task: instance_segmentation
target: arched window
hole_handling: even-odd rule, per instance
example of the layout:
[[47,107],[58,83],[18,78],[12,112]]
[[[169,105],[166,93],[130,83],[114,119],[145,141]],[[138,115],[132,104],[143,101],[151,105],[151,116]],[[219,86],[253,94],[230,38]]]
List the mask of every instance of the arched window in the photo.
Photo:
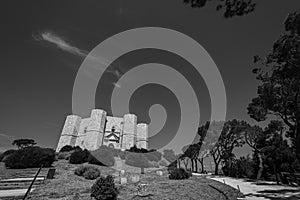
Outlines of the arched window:
[[87,127],[84,128],[84,133],[88,132],[87,131]]
[[112,126],[111,131],[113,134],[115,132],[115,128],[116,127]]

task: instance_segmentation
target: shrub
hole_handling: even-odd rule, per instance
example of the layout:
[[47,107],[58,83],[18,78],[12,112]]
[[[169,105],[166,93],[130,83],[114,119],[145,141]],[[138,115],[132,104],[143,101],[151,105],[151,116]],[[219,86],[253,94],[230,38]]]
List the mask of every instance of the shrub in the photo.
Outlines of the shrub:
[[145,153],[145,155],[149,161],[153,161],[157,162],[161,160],[162,154],[160,152],[156,151],[152,151],[152,152]]
[[32,147],[27,147],[16,151],[12,154],[5,158],[4,162],[6,167],[11,168],[21,169],[24,168],[32,168],[39,167],[42,165],[45,167],[50,167],[51,165],[55,160],[55,152],[53,149],[36,147]]
[[93,166],[83,165],[79,166],[81,167],[76,168],[74,173],[79,176],[83,176],[86,179],[93,180],[99,177],[100,175],[101,174],[99,169]]
[[63,146],[59,152],[68,152],[74,150],[74,147],[70,145],[66,145],[64,146]]
[[186,179],[190,178],[192,174],[186,171],[186,170],[182,168],[179,168],[175,169],[171,171],[170,170],[169,179],[179,180]]
[[4,152],[0,155],[0,162],[5,162],[3,161],[7,158],[6,157],[16,152],[18,150],[10,149],[12,150],[8,150]]
[[140,153],[129,153],[126,157],[125,164],[136,167],[145,168],[149,167],[149,162],[145,155]]
[[161,160],[161,162],[160,160],[158,164],[161,166],[166,167],[168,165],[166,161],[165,160]]
[[123,160],[125,160],[128,153],[127,151],[120,151],[119,153],[119,157]]
[[89,156],[88,161],[90,164],[94,164],[104,166],[110,167],[114,165],[115,162],[113,154],[109,151],[102,148],[101,148],[91,152],[91,154]]
[[88,158],[90,154],[88,150],[84,149],[86,150],[77,149],[70,155],[69,162],[72,164],[80,164],[84,163],[88,161]]
[[71,153],[69,152],[59,152],[57,156],[57,159],[62,160],[69,160],[71,155]]
[[177,161],[173,161],[175,162],[171,162],[167,167],[167,169],[169,173],[176,169],[177,169]]
[[102,177],[98,178],[94,185],[92,185],[91,190],[91,197],[95,198],[97,200],[115,200],[117,199],[118,191],[116,187],[115,188],[114,180],[112,176],[108,175],[107,177]]

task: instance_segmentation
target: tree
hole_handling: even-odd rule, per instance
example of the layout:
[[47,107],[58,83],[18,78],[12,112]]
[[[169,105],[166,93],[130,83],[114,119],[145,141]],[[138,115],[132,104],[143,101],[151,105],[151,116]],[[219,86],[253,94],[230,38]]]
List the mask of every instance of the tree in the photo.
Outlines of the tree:
[[245,133],[245,141],[253,150],[256,154],[258,158],[258,164],[259,168],[257,174],[256,179],[260,179],[262,175],[264,168],[263,162],[262,151],[265,145],[264,143],[266,135],[264,133],[262,128],[258,126],[249,126],[246,132]]
[[270,170],[275,176],[277,183],[282,182],[280,172],[282,172],[282,170],[284,165],[288,165],[287,169],[293,169],[292,164],[295,158],[295,155],[291,150],[286,140],[283,139],[284,126],[282,122],[277,120],[272,120],[264,130],[263,140],[262,138],[260,142],[260,143],[264,143],[264,147],[262,149],[264,164],[267,165]]
[[234,157],[234,156],[233,152],[234,148],[242,146],[245,142],[244,141],[244,136],[245,128],[248,124],[244,121],[239,121],[235,119],[234,120],[228,121],[224,124],[221,134],[218,141],[214,146],[211,151],[211,154],[213,158],[215,165],[215,174],[218,174],[218,168],[221,162],[222,161],[225,165],[226,169],[230,169],[231,167],[231,162]]
[[[216,9],[218,11],[224,10],[224,14],[223,14],[225,18],[230,18],[236,16],[242,16],[252,12],[255,10],[256,4],[251,0],[217,0],[218,2]],[[191,7],[196,8],[201,8],[205,6],[206,6],[207,1],[208,2],[213,0],[183,0],[183,2],[190,5]]]
[[281,119],[289,128],[287,136],[291,138],[295,152],[300,156],[300,47],[300,12],[296,12],[288,15],[284,23],[285,27],[285,31],[273,45],[272,51],[264,58],[257,56],[254,57],[254,63],[259,66],[252,71],[260,82],[257,92],[258,96],[254,98],[248,106],[248,114],[258,122],[266,120],[268,116],[272,115]]
[[167,149],[163,150],[163,156],[167,161],[171,163],[177,160],[177,156],[175,154],[174,150],[170,149]]
[[14,140],[12,144],[12,145],[16,145],[18,148],[19,149],[26,148],[24,147],[34,146],[36,144],[34,140],[32,139],[16,139],[18,140]]

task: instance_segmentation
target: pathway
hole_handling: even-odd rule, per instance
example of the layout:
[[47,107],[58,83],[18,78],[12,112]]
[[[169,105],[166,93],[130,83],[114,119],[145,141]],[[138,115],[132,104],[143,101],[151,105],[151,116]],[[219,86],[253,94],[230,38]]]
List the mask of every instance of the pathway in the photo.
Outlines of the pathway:
[[239,186],[241,193],[245,194],[245,199],[250,200],[296,200],[300,199],[300,188],[287,186],[277,185],[273,182],[261,181],[253,182],[255,181],[250,181],[243,179],[239,179],[228,177],[206,177],[223,183],[224,183],[238,189],[238,185]]

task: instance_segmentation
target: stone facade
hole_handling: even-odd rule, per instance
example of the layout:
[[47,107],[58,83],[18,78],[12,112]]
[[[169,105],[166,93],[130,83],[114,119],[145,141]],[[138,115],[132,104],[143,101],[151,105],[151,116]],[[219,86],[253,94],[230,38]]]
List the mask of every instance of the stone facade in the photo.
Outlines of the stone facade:
[[93,109],[89,118],[82,118],[75,115],[71,115],[67,116],[56,150],[58,153],[62,147],[66,145],[77,146],[81,147],[82,149],[95,150],[103,145],[123,150],[128,149],[135,145],[140,148],[148,149],[148,125],[144,123],[137,124],[137,116],[133,114],[126,114],[122,117],[117,117],[107,116],[106,111],[99,109]]

